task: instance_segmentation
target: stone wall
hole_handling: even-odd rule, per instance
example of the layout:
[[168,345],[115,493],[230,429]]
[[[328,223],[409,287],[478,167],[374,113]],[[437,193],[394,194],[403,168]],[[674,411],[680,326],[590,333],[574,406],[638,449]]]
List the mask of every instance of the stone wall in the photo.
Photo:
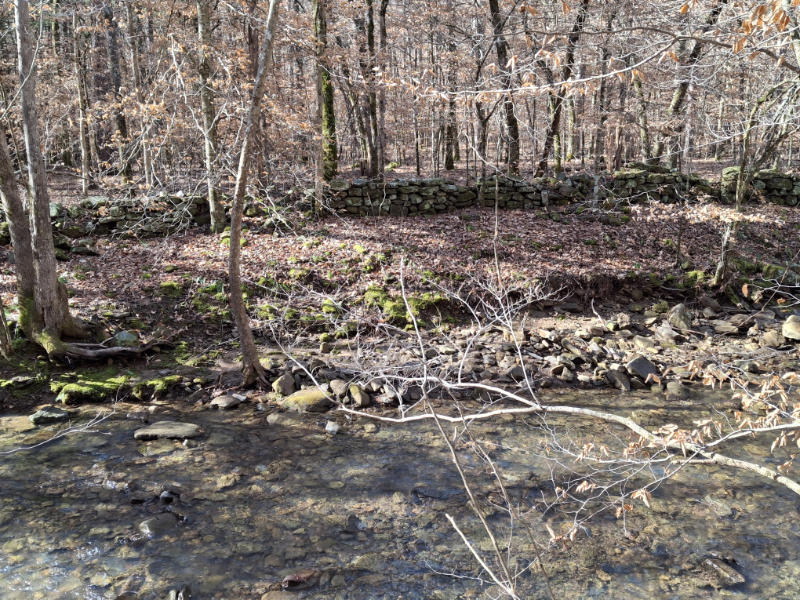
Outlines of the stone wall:
[[[400,216],[443,213],[456,209],[483,205],[492,208],[496,199],[500,209],[525,209],[585,201],[602,201],[608,199],[623,199],[635,202],[649,200],[665,202],[705,199],[731,202],[735,191],[736,168],[725,169],[721,183],[713,183],[696,175],[685,175],[660,166],[633,163],[609,176],[594,176],[583,173],[566,175],[559,178],[536,178],[528,181],[499,176],[467,184],[458,184],[443,178],[415,179],[401,179],[385,182],[357,179],[352,181],[334,180],[326,190],[327,205],[338,213],[356,216],[379,215]],[[755,177],[753,187],[759,199],[795,207],[800,203],[800,176],[761,170]]]
[[[755,198],[762,201],[767,201],[786,206],[800,206],[800,175],[783,173],[775,170],[763,170],[756,173],[752,182],[751,199]],[[723,170],[721,181],[721,197],[723,201],[730,202],[735,201],[736,183],[739,172],[739,167],[730,167]]]
[[[732,202],[734,198],[738,167],[724,169],[720,183],[713,183],[694,175],[684,175],[659,166],[632,163],[610,176],[595,176],[584,173],[567,174],[557,178],[535,178],[529,181],[499,176],[466,184],[457,184],[442,178],[402,179],[384,182],[362,179],[332,181],[325,191],[327,205],[337,213],[352,216],[384,215],[395,216],[437,214],[464,208],[481,206],[505,209],[531,209],[553,205],[611,200],[673,202],[685,199],[692,201],[703,199]],[[109,234],[140,237],[160,236],[195,225],[206,225],[210,219],[205,197],[176,195],[151,198],[114,199],[101,196],[90,197],[67,209],[58,204],[50,205],[57,247],[66,250],[85,247],[85,238]],[[776,203],[787,206],[800,206],[800,175],[767,170],[755,174],[749,199]],[[267,216],[268,212],[258,202],[252,201],[246,205],[246,215],[252,217]],[[0,245],[9,243],[8,228],[0,213]]]

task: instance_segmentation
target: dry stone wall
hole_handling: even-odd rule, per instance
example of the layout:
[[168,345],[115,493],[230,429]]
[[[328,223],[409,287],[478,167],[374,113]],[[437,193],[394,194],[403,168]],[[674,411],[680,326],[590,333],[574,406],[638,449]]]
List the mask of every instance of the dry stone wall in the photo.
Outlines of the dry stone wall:
[[[671,202],[704,199],[732,202],[734,198],[738,167],[724,169],[720,181],[713,183],[694,175],[685,175],[657,166],[633,163],[609,176],[595,176],[583,173],[570,174],[557,178],[539,178],[524,180],[500,176],[465,184],[458,184],[443,178],[401,179],[385,182],[362,179],[332,181],[325,191],[327,206],[339,214],[351,216],[401,216],[437,214],[470,207],[495,207],[495,201],[500,209],[533,209],[546,206],[582,202],[598,203],[610,200]],[[93,236],[110,234],[143,237],[161,236],[190,226],[207,224],[210,219],[205,197],[176,195],[154,198],[114,199],[99,196],[86,198],[80,204],[66,208],[54,203],[51,209],[57,247],[66,251],[86,247],[85,240]],[[800,206],[800,175],[764,170],[754,176],[749,199],[791,206]],[[249,202],[245,212],[250,217],[265,216],[265,210],[256,202]],[[0,245],[9,244],[8,226],[0,213]]]
[[[729,181],[724,179],[722,184],[710,182],[696,175],[686,175],[661,167],[635,163],[615,172],[612,176],[593,176],[585,173],[567,175],[559,178],[536,178],[529,181],[500,176],[467,184],[458,184],[442,178],[418,179],[401,179],[385,182],[357,179],[352,181],[334,180],[325,191],[328,207],[339,213],[354,216],[384,215],[395,216],[442,213],[462,208],[481,206],[494,207],[496,202],[500,209],[531,209],[539,207],[584,201],[601,202],[610,199],[636,201],[653,200],[664,202],[674,202],[685,199],[694,200],[705,198],[715,200],[730,201]],[[753,184],[762,190],[762,197],[766,200],[796,206],[800,196],[800,176],[781,174],[772,175],[762,171]]]

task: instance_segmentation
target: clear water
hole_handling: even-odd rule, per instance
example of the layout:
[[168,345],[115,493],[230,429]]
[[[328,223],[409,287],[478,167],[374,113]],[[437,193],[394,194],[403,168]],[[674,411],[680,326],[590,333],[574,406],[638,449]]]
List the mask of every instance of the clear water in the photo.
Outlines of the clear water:
[[[251,404],[225,413],[198,411],[175,402],[150,420],[173,419],[199,423],[206,434],[188,446],[172,441],[137,442],[131,433],[141,425],[142,407],[121,405],[92,432],[76,433],[31,450],[0,455],[0,599],[112,599],[126,591],[143,600],[166,599],[171,589],[188,583],[195,598],[256,599],[271,591],[276,594],[284,577],[312,575],[307,585],[292,591],[293,597],[357,599],[491,598],[500,596],[444,516],[450,514],[484,557],[492,548],[472,512],[446,446],[430,421],[402,426],[345,419],[343,415],[287,416],[272,426]],[[471,431],[501,471],[516,515],[511,522],[486,462],[478,458],[462,435],[457,444],[461,462],[515,573],[521,598],[547,598],[543,576],[534,561],[538,544],[556,598],[797,598],[796,583],[800,571],[797,496],[758,477],[705,466],[688,468],[653,493],[650,510],[639,503],[622,521],[609,510],[587,521],[574,540],[549,544],[548,526],[557,535],[568,530],[572,516],[559,509],[545,510],[555,484],[581,465],[545,453],[553,432],[579,445],[588,440],[611,444],[628,442],[623,431],[592,422],[552,421],[542,430],[531,417],[476,424]],[[719,396],[666,408],[654,395],[604,392],[573,393],[557,399],[626,411],[657,411],[653,418],[698,419]],[[61,426],[29,428],[25,417],[0,416],[0,451],[35,444],[53,435]],[[711,552],[728,559],[747,582],[729,589],[714,589],[700,565]],[[163,513],[164,530],[149,538],[141,533],[139,524]],[[777,465],[783,457],[768,457],[768,447],[752,442],[744,451]],[[343,427],[335,437],[324,433],[325,420],[336,417]],[[102,409],[82,407],[78,424]]]

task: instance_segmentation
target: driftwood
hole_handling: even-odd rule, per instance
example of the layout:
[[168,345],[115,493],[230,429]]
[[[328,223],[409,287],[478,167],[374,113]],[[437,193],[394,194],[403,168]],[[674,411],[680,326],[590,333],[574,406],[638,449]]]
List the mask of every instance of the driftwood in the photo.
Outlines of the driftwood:
[[60,358],[69,359],[79,359],[91,361],[96,360],[103,360],[109,358],[136,358],[141,356],[153,348],[163,346],[172,346],[171,342],[163,341],[152,341],[146,344],[134,347],[116,346],[105,346],[102,344],[78,343],[64,343],[60,353]]

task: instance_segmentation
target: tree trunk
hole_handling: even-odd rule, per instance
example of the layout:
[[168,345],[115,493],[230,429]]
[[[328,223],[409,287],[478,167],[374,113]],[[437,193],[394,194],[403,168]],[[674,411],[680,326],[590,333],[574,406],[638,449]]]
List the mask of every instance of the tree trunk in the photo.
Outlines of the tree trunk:
[[647,116],[647,104],[640,76],[635,75],[633,81],[634,90],[638,101],[637,108],[637,122],[641,146],[642,158],[644,161],[649,162],[651,157],[650,137]]
[[537,174],[542,175],[547,169],[547,163],[550,152],[556,142],[558,143],[557,151],[555,155],[556,165],[556,171],[561,171],[561,149],[560,130],[564,96],[567,82],[571,78],[574,66],[575,48],[584,26],[589,0],[582,0],[573,26],[567,38],[567,49],[563,67],[561,73],[560,90],[551,94],[551,120],[546,135],[541,158],[536,170]]
[[106,23],[106,33],[108,48],[110,77],[115,104],[114,112],[117,131],[116,135],[119,155],[119,171],[124,183],[129,183],[132,173],[131,165],[126,148],[128,137],[128,131],[126,119],[121,106],[121,74],[119,56],[118,30],[111,5],[107,4],[103,8],[103,17]]
[[240,245],[245,194],[252,152],[255,145],[255,135],[260,117],[260,108],[266,85],[267,71],[271,68],[273,46],[277,25],[280,0],[270,0],[269,11],[262,42],[259,50],[258,65],[245,125],[244,137],[240,154],[236,178],[235,189],[231,212],[231,226],[229,262],[230,307],[237,327],[242,355],[242,362],[244,385],[253,385],[257,380],[264,381],[264,372],[260,363],[243,296],[240,270],[241,266],[241,249]]
[[316,43],[317,69],[317,89],[321,139],[321,173],[323,181],[330,181],[335,177],[338,171],[338,153],[336,135],[336,123],[334,105],[334,90],[330,72],[325,56],[327,45],[327,11],[326,0],[314,0],[313,7]]
[[19,325],[27,337],[32,338],[35,329],[41,329],[40,319],[36,312],[35,294],[36,278],[33,259],[30,228],[27,215],[22,201],[19,195],[19,189],[7,145],[5,128],[0,120],[0,196],[6,221],[8,222],[11,241],[14,253],[19,313]]
[[447,121],[445,129],[445,157],[444,170],[453,170],[455,167],[456,141],[457,132],[456,127],[456,108],[454,95],[451,93],[449,96],[447,116]]
[[146,189],[151,189],[154,184],[153,167],[149,142],[149,128],[147,111],[145,109],[145,98],[141,72],[137,27],[138,19],[131,2],[126,3],[128,37],[131,50],[131,65],[135,89],[135,93],[141,116],[141,140],[142,168],[144,172]]
[[24,139],[28,164],[29,188],[31,196],[30,209],[30,226],[32,255],[36,282],[34,294],[37,317],[41,314],[41,331],[35,331],[37,341],[52,355],[57,351],[57,346],[62,335],[72,335],[78,333],[69,313],[65,294],[58,280],[52,228],[50,217],[50,204],[44,158],[41,150],[36,99],[36,71],[32,56],[32,48],[28,29],[30,21],[27,0],[16,0],[15,13],[18,55],[18,67],[21,84],[21,101]]
[[79,25],[77,17],[77,10],[73,14],[73,54],[74,66],[78,91],[78,110],[79,140],[81,155],[81,189],[84,196],[88,195],[90,180],[90,165],[91,161],[88,126],[88,102],[86,86],[86,73],[85,54],[79,31]]
[[497,57],[497,61],[501,74],[500,81],[505,93],[503,101],[503,107],[505,118],[505,125],[508,148],[506,166],[509,175],[517,175],[519,171],[519,157],[520,153],[519,138],[519,126],[515,112],[513,95],[511,90],[512,86],[512,80],[511,73],[508,69],[508,44],[503,32],[506,21],[501,12],[498,0],[489,0],[490,15],[493,28],[493,41]]
[[211,0],[197,0],[198,22],[198,36],[200,47],[198,58],[198,72],[200,79],[200,89],[201,111],[203,123],[204,150],[207,190],[207,198],[210,214],[210,229],[212,233],[219,233],[223,231],[226,223],[225,212],[217,185],[217,176],[216,169],[218,140],[215,101],[215,93],[210,81],[212,68],[208,52],[213,48],[211,36]]
[[[667,112],[668,121],[665,130],[659,138],[652,153],[652,162],[660,162],[663,156],[665,148],[673,146],[676,138],[680,135],[685,124],[685,119],[682,115],[689,88],[692,82],[690,76],[678,82]],[[717,4],[713,7],[706,18],[705,22],[698,35],[705,34],[715,26],[723,9],[729,0],[719,0]],[[692,68],[698,63],[705,43],[699,38],[694,44],[686,60],[682,62],[682,66],[693,72]]]

